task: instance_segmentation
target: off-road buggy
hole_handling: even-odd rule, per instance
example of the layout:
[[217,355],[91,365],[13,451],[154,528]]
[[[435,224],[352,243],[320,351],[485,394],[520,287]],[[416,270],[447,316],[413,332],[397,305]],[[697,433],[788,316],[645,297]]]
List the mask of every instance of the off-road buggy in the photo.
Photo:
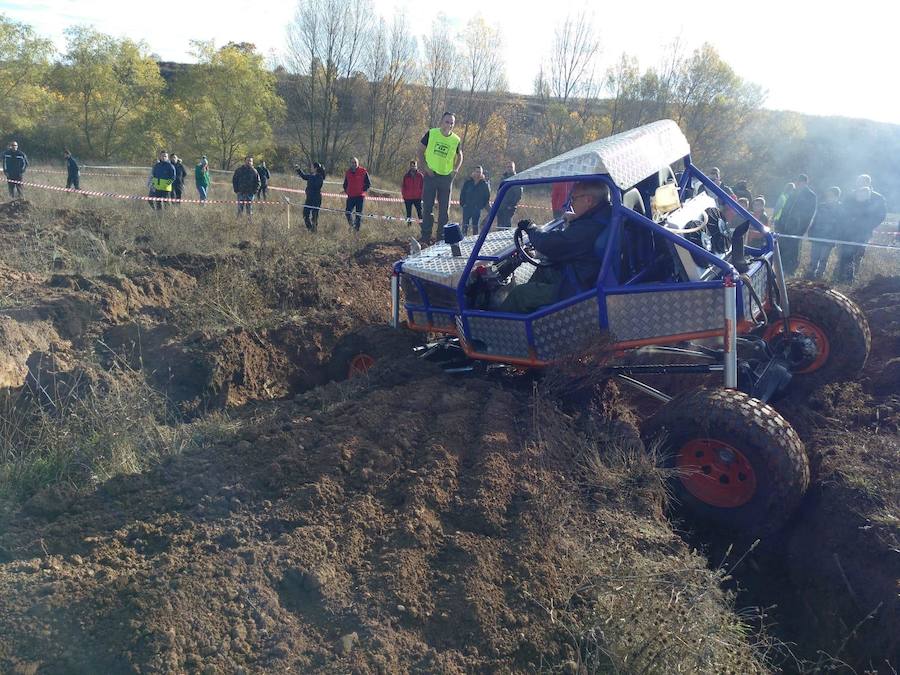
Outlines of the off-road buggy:
[[[587,144],[524,171],[502,184],[480,235],[461,239],[451,225],[444,242],[424,249],[395,264],[392,279],[393,327],[429,335],[419,354],[426,358],[442,353],[451,370],[477,370],[500,366],[538,369],[578,354],[586,345],[605,336],[611,359],[602,365],[606,373],[664,403],[643,428],[646,438],[657,438],[674,472],[673,490],[680,503],[704,519],[748,533],[778,528],[797,505],[809,484],[808,458],[794,428],[767,402],[790,391],[854,376],[865,365],[871,337],[863,313],[846,296],[818,284],[786,281],[781,269],[777,237],[692,163],[687,140],[674,121],[664,120]],[[519,229],[496,230],[494,218],[507,190],[523,185],[530,200],[554,182],[598,181],[609,187],[612,217],[596,253],[603,261],[595,283],[562,291],[559,301],[526,315],[493,310],[511,286],[525,282],[540,263]],[[337,349],[337,375],[363,372],[380,354],[370,335],[355,334]],[[719,373],[722,386],[703,386],[671,397],[645,381],[648,376]],[[748,228],[757,232],[758,246],[744,245]],[[559,217],[540,226],[545,230],[565,225]],[[392,348],[400,349],[404,342],[398,334]]]

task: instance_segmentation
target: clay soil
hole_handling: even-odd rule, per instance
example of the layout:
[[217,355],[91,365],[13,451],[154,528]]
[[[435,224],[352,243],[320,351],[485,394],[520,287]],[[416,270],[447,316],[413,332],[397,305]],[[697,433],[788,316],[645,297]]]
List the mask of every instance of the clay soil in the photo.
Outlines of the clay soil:
[[[405,254],[400,240],[362,246],[336,261],[266,254],[253,244],[208,254],[160,254],[143,241],[121,254],[129,263],[120,273],[76,273],[64,254],[59,269],[34,274],[16,266],[0,266],[4,303],[0,308],[0,374],[8,391],[77,391],[125,376],[139,378],[166,400],[166,424],[185,427],[227,419],[212,441],[162,460],[152,468],[87,487],[58,482],[6,503],[0,519],[0,673],[513,672],[757,672],[852,668],[890,671],[899,661],[897,433],[900,405],[895,369],[900,341],[898,278],[880,278],[855,292],[873,327],[873,357],[861,380],[781,405],[808,445],[815,483],[797,518],[778,541],[765,542],[732,571],[712,543],[703,558],[665,501],[665,474],[639,441],[637,409],[611,384],[600,385],[589,400],[572,407],[523,377],[455,378],[410,355],[379,362],[366,378],[329,383],[329,357],[343,334],[386,316],[389,264]],[[110,224],[90,212],[56,213],[44,237],[78,230],[103,240]],[[0,214],[0,240],[22,236],[29,206]],[[774,606],[763,621],[734,604]],[[236,270],[247,271],[220,299],[222,270],[236,280]]]

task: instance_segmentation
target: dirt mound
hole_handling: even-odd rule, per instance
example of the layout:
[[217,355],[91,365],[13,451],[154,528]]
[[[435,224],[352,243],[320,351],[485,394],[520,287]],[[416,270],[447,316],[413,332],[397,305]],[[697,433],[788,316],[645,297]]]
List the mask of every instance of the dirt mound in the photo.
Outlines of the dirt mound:
[[779,407],[804,440],[812,469],[812,485],[779,550],[763,552],[756,572],[747,570],[742,580],[753,589],[749,603],[762,606],[777,605],[773,616],[780,626],[779,637],[797,644],[797,655],[808,659],[811,667],[832,668],[848,664],[858,671],[896,672],[900,662],[900,599],[896,594],[900,573],[900,494],[895,480],[900,470],[900,376],[895,375],[900,343],[900,277],[879,277],[853,294],[866,313],[872,332],[872,352],[859,382],[830,384],[801,401],[782,402]]
[[[390,271],[394,263],[405,258],[409,253],[409,242],[401,240],[394,240],[389,242],[374,242],[367,245],[354,255],[355,262],[360,265],[375,265],[380,267],[387,271]],[[414,233],[411,230],[411,237]]]
[[8,202],[0,203],[0,229],[9,232],[16,232],[20,230],[24,222],[34,210],[33,205],[27,200],[18,199]]
[[759,672],[761,668],[718,587],[720,579],[675,536],[661,517],[660,478],[623,422],[562,416],[551,404],[483,380],[453,380],[412,359],[375,368],[368,379],[312,390],[296,401],[245,410],[237,437],[169,461],[151,473],[112,479],[91,496],[72,501],[66,513],[22,512],[0,531],[4,562],[0,569],[0,669],[36,672],[288,672],[431,673],[643,670],[647,672]]
[[36,351],[48,349],[52,343],[59,340],[52,327],[46,322],[23,324],[7,316],[0,316],[0,388],[19,387],[25,383],[28,372],[27,361],[30,355]]

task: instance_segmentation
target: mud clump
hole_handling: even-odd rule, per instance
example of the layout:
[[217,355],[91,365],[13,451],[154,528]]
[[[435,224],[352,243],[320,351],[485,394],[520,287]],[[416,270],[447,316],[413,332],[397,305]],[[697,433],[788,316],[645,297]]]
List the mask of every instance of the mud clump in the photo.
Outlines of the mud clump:
[[[628,666],[666,672],[761,672],[762,668],[718,586],[720,579],[678,539],[659,515],[658,491],[643,497],[632,489],[635,473],[621,457],[614,420],[572,420],[549,403],[487,381],[451,379],[410,356],[410,360],[377,365],[365,379],[311,390],[294,401],[244,409],[235,439],[172,459],[150,473],[113,479],[59,513],[36,508],[10,519],[0,538],[9,560],[0,566],[0,670],[26,661],[39,671],[98,670],[269,672],[531,672],[540,668],[611,670]],[[382,377],[400,368],[412,373],[401,387],[382,383]],[[530,426],[540,419],[542,444]]]

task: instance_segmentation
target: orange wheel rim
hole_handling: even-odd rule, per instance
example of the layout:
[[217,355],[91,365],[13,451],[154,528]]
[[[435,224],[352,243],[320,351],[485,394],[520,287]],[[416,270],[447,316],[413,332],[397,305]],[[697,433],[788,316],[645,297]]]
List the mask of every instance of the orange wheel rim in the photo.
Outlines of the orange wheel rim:
[[348,370],[348,379],[351,379],[367,373],[375,363],[375,358],[368,354],[363,353],[355,356],[351,359]]
[[[813,342],[816,348],[816,356],[801,368],[794,369],[793,373],[800,374],[811,373],[821,368],[828,360],[830,353],[830,343],[825,333],[817,324],[803,317],[790,317],[789,322],[789,327],[792,334],[808,338]],[[768,327],[763,338],[768,342],[777,342],[784,334],[784,321],[778,320]]]
[[752,466],[744,454],[729,444],[710,438],[697,438],[689,441],[682,446],[677,455],[676,462],[679,478],[687,491],[702,503],[721,508],[734,508],[742,506],[751,500],[757,489],[757,480]]

